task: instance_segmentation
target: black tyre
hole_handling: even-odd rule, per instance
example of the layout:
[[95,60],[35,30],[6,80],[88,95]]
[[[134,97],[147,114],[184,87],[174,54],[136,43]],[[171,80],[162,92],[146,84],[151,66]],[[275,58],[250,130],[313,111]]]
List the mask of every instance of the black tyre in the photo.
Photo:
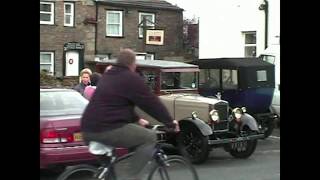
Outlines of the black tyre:
[[66,168],[66,170],[56,179],[59,180],[97,180],[97,178],[94,178],[94,176],[98,169],[95,167],[90,165],[86,165],[85,164],[81,165],[78,165]]
[[234,143],[231,144],[230,151],[229,153],[234,157],[237,158],[247,158],[251,156],[255,150],[257,145],[257,140],[248,140],[250,141],[245,141]]
[[[251,156],[255,150],[257,145],[257,139],[253,139],[255,140],[250,140],[237,142],[229,144],[227,149],[232,156],[236,158],[247,158]],[[251,131],[248,127],[245,127],[244,130],[248,131],[249,134]]]
[[150,173],[148,177],[148,180],[199,180],[198,175],[195,169],[189,161],[181,156],[173,155],[172,156],[168,156],[167,160],[165,160],[165,165],[156,164],[150,171]]
[[275,120],[272,119],[268,120],[266,123],[265,121],[264,128],[265,128],[264,137],[265,138],[269,137],[272,133],[274,129],[275,125],[274,121]]
[[177,145],[180,152],[183,156],[189,159],[192,163],[199,164],[204,162],[207,160],[210,150],[210,148],[208,144],[208,136],[206,136],[202,135],[202,134],[198,128],[193,125],[186,125],[181,127],[181,131],[177,137]]

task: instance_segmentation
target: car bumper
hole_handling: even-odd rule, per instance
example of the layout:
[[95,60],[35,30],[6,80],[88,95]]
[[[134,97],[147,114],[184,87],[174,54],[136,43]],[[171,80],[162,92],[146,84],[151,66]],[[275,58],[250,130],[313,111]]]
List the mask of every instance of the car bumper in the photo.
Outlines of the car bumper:
[[209,140],[208,139],[208,144],[211,145],[222,144],[226,144],[238,142],[245,141],[249,140],[260,139],[264,138],[264,134],[258,134],[256,135],[252,135],[244,137],[229,138],[225,139]]
[[272,112],[273,112],[279,116],[280,118],[280,105],[273,105],[271,106]]
[[[40,169],[44,169],[48,168],[52,166],[63,165],[77,164],[85,162],[95,162],[97,158],[93,155],[89,153],[88,148],[87,146],[77,146],[75,147],[54,148],[40,148]],[[116,151],[117,155],[120,156],[125,154],[128,153],[127,149],[123,148],[117,148]]]
[[76,163],[86,161],[95,160],[96,158],[88,152],[88,147],[86,146],[78,146],[74,147],[56,148],[40,148],[40,168],[47,168],[51,166],[62,164]]

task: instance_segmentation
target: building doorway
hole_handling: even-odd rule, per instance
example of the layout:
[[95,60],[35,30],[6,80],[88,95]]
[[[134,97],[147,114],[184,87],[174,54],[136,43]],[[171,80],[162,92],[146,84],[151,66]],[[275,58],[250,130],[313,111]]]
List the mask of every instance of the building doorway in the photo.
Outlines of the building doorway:
[[79,52],[77,51],[68,51],[66,52],[65,71],[65,76],[78,76],[79,74]]

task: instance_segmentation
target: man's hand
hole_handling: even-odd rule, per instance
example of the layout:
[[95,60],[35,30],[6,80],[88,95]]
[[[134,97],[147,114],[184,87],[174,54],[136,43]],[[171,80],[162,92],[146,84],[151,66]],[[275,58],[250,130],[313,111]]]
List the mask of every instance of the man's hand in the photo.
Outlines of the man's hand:
[[145,127],[145,126],[150,124],[149,121],[148,121],[144,119],[140,118],[138,122],[138,124],[144,127]]
[[173,123],[176,124],[175,130],[173,131],[177,132],[180,132],[180,129],[179,124],[177,120],[174,120]]

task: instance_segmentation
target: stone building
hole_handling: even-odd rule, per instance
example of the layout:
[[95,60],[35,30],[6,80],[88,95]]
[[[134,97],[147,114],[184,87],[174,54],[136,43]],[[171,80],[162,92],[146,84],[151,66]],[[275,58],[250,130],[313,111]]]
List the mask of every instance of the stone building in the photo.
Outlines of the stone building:
[[[40,0],[40,69],[45,69],[51,74],[57,77],[73,77],[78,76],[81,69],[88,67],[94,70],[95,63],[106,58],[115,58],[121,48],[132,48],[137,54],[137,58],[150,59],[164,59],[179,60],[183,59],[183,18],[182,9],[163,0],[70,0],[66,1],[60,0]],[[144,44],[145,40],[142,34],[148,29],[158,30],[163,33],[162,45],[156,45]],[[143,25],[147,25],[144,32]],[[146,19],[144,24],[142,19]]]

